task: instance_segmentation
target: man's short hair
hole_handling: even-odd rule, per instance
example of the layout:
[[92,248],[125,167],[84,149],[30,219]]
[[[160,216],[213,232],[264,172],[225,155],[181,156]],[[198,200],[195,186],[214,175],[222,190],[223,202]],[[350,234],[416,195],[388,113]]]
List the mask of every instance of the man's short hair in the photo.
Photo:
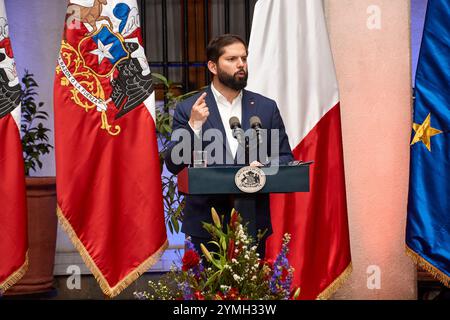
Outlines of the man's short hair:
[[232,34],[225,34],[219,36],[215,38],[210,41],[207,47],[207,61],[212,61],[217,63],[220,57],[220,56],[224,54],[224,49],[225,47],[239,42],[243,44],[247,52],[248,48],[246,43],[240,36]]

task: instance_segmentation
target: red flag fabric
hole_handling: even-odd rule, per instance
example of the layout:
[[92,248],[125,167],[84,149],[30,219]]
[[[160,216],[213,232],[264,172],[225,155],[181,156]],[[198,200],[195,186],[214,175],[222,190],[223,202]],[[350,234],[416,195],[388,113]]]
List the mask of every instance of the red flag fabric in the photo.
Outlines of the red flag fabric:
[[[271,195],[271,215],[274,234],[268,239],[266,256],[274,259],[280,250],[284,233],[291,233],[289,261],[295,269],[293,285],[301,288],[300,299],[326,299],[333,293],[351,272],[351,260],[347,214],[339,97],[336,76],[328,36],[322,1],[261,0],[256,4],[249,48],[249,89],[263,94],[277,101],[283,117],[295,159],[304,161],[313,160],[310,175],[310,193],[299,193]],[[266,77],[267,81],[260,81]]]
[[27,250],[28,250],[26,197],[24,165],[21,141],[19,132],[20,118],[20,103],[21,89],[15,66],[10,40],[8,33],[6,13],[3,0],[0,0],[0,21],[1,25],[0,40],[0,209],[0,295],[22,278],[26,271],[28,266]]
[[138,7],[135,0],[112,1],[98,0],[93,1],[69,1],[65,30],[56,72],[54,96],[55,106],[55,130],[58,212],[60,221],[106,295],[114,297],[158,261],[168,244],[166,234],[162,197],[162,191],[155,123],[155,102],[151,74],[142,44]]

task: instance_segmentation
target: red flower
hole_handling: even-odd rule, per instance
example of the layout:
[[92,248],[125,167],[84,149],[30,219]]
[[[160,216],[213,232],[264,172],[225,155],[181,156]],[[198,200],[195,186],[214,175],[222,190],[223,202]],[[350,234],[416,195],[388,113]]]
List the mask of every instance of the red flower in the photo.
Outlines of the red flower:
[[182,265],[182,270],[186,272],[187,271],[192,268],[198,266],[200,259],[199,255],[193,250],[189,250],[187,251],[186,251],[182,259],[183,267]]
[[228,248],[227,257],[230,262],[235,256],[235,244],[233,239],[230,239],[229,241]]
[[196,300],[205,300],[205,299],[201,292],[200,291],[196,291],[194,294]]
[[236,210],[232,215],[231,217],[230,226],[233,231],[237,222],[238,222],[239,214]]
[[227,296],[227,300],[237,300],[238,297],[239,299],[239,293],[238,289],[234,288],[232,288],[228,291]]
[[283,268],[281,277],[281,281],[282,281],[284,282],[289,273],[287,269],[285,268]]

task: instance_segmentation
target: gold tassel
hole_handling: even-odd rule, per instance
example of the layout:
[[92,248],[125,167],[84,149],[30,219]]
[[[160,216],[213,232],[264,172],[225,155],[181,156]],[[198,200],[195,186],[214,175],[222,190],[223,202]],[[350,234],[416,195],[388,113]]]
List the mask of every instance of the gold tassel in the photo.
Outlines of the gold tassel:
[[323,291],[319,294],[316,300],[326,300],[330,298],[348,278],[350,275],[352,271],[352,263],[350,262],[348,266],[346,268],[329,286]]
[[436,279],[441,282],[445,286],[450,288],[450,277],[445,274],[427,261],[422,257],[406,245],[406,254],[413,260],[415,264],[419,266],[423,269],[429,273]]
[[28,250],[25,255],[25,260],[21,267],[20,267],[13,273],[2,283],[0,283],[0,294],[3,294],[10,288],[15,284],[24,276],[28,269],[29,263],[28,254]]
[[168,241],[165,242],[158,251],[151,256],[142,263],[132,272],[123,279],[114,287],[110,287],[107,281],[76,234],[69,222],[58,205],[57,210],[57,214],[61,225],[68,235],[76,249],[78,250],[83,260],[88,268],[92,273],[99,284],[100,287],[104,294],[110,298],[112,298],[118,295],[141,275],[151,268],[154,264],[158,262],[160,258],[168,246]]

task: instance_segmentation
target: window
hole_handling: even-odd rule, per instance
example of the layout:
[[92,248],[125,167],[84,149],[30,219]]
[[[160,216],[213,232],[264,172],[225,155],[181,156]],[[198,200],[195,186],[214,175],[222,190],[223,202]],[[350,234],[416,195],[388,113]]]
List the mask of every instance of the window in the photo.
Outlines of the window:
[[144,43],[148,59],[153,72],[161,73],[175,83],[182,85],[182,91],[187,92],[203,87],[209,83],[210,77],[206,67],[206,46],[211,38],[224,33],[233,33],[239,35],[248,41],[250,35],[252,15],[257,0],[140,0],[140,7]]

